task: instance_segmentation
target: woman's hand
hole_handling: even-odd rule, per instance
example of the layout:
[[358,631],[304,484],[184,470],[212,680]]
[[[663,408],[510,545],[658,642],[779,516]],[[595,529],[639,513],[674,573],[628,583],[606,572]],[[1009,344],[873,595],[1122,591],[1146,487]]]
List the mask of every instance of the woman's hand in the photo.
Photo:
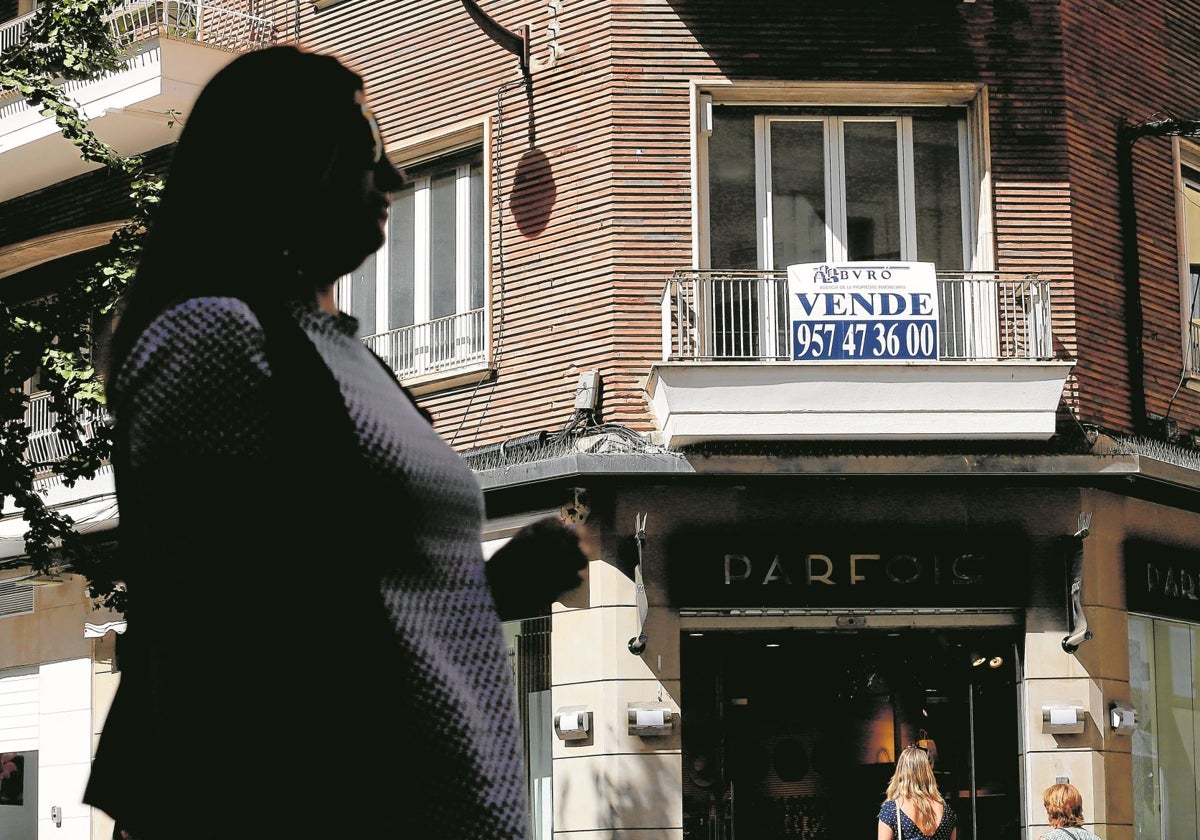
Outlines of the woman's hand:
[[501,620],[510,620],[546,613],[550,603],[581,584],[588,561],[588,554],[593,551],[594,536],[586,525],[565,523],[557,517],[547,517],[522,528],[488,560],[485,571]]

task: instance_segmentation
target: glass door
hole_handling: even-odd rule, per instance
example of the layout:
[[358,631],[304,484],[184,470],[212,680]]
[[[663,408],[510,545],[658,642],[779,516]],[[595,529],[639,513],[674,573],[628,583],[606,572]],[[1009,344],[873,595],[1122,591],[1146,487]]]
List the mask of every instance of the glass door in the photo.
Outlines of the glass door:
[[940,791],[958,817],[959,840],[1016,840],[1020,835],[1016,634],[991,631],[820,632],[792,630],[685,634],[682,641],[684,836],[690,840],[769,840],[872,836],[898,751],[918,741],[932,753]]

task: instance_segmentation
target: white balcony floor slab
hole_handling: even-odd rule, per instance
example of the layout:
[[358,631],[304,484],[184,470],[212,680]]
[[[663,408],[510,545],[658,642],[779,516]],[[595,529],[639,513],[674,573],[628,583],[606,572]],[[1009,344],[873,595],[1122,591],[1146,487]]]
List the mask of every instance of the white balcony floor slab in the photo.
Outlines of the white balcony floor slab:
[[645,391],[664,444],[672,448],[708,441],[815,440],[1045,440],[1054,435],[1056,412],[1072,362],[1007,360],[1002,362],[872,363],[713,362],[709,361],[663,362],[652,365]]

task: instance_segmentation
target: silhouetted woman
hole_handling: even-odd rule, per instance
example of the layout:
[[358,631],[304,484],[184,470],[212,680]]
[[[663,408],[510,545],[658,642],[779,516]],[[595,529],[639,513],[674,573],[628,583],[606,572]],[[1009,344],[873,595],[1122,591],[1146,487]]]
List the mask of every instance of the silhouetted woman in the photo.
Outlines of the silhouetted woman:
[[357,323],[334,307],[334,283],[382,245],[389,198],[404,181],[387,157],[359,77],[334,58],[279,46],[239,56],[209,82],[186,119],[137,275],[124,301],[107,380],[115,431],[120,554],[128,590],[127,631],[118,644],[120,683],[100,741],[85,797],[137,838],[525,838],[529,822],[522,747],[499,616],[516,602],[545,603],[578,583],[585,561],[574,532],[549,521],[530,528],[485,566],[481,552],[482,495],[471,471],[441,439],[392,374],[356,336]]

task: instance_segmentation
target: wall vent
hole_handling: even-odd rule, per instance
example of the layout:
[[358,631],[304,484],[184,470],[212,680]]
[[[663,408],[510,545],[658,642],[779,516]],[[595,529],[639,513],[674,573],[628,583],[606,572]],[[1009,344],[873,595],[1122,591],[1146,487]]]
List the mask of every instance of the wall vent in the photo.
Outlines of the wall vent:
[[0,619],[20,615],[32,614],[34,610],[34,588],[16,581],[0,581]]

